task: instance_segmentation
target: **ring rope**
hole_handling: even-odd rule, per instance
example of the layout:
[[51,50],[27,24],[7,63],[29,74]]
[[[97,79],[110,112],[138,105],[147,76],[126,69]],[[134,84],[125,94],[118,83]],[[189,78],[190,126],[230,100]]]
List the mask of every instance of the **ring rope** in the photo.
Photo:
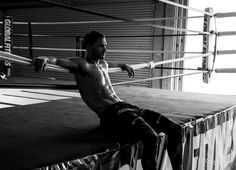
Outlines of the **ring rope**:
[[[64,25],[69,24],[67,25],[74,24],[92,24],[107,23],[122,22],[126,22],[123,20],[101,20],[97,21],[73,21],[55,22],[31,22],[32,25]],[[139,21],[143,22],[154,21],[171,20],[182,19],[194,19],[203,18],[203,16],[189,16],[187,17],[174,17],[156,18],[150,18],[138,19],[134,19],[134,21]],[[214,16],[218,18],[235,17],[236,17],[236,12],[230,12],[228,13],[216,13]],[[13,24],[28,25],[28,22],[13,22]],[[0,21],[0,25],[1,24],[4,22]],[[202,10],[201,12],[203,12]]]
[[[162,53],[168,54],[166,53],[173,54],[200,54],[203,52],[191,52],[175,51],[160,51],[144,50],[114,50],[110,49],[112,50],[107,50],[108,54],[109,52],[112,53],[142,53],[142,54],[147,53],[154,54],[152,53],[157,53],[164,54]],[[78,51],[84,52],[87,50],[83,49],[78,49],[62,48],[53,48],[37,47],[33,47],[30,49],[35,50],[40,50],[55,51],[59,51],[76,52],[80,52]],[[15,46],[12,48],[16,49],[20,49],[27,50],[30,48],[28,47],[21,47]]]
[[[125,22],[122,20],[100,20],[98,21],[72,21],[56,22],[31,22],[32,25],[64,25],[84,24],[95,24],[110,23]],[[190,16],[188,17],[174,17],[158,18],[148,18],[138,19],[134,19],[134,21],[148,22],[153,21],[171,20],[175,20],[180,19],[180,20],[185,19],[196,19],[203,18],[203,16]],[[26,25],[29,23],[27,22],[13,22],[13,24]],[[0,23],[2,23],[1,21]]]
[[214,15],[218,18],[222,18],[231,17],[236,17],[236,12],[230,12],[226,13],[217,13]]
[[[20,63],[21,64],[32,65],[32,61],[33,62],[31,59],[19,56],[19,55],[12,54],[7,52],[0,51],[0,59],[8,60],[8,61]],[[48,64],[47,63],[47,67],[49,70],[61,72],[69,73],[69,70],[63,68],[56,65]]]
[[200,52],[192,52],[176,51],[160,51],[144,50],[107,50],[107,52],[111,52],[116,53],[114,52],[119,53],[119,52],[126,53],[149,53],[153,54],[153,53],[168,54],[203,54]]
[[[30,60],[33,61],[30,59],[29,59],[16,55],[0,51],[0,58],[12,61],[13,62],[20,62],[18,63],[24,64],[31,65],[31,64]],[[112,85],[119,85],[123,84],[139,82],[143,81],[147,81],[161,79],[177,77],[182,76],[196,74],[200,74],[198,73],[188,73],[184,74],[170,76],[158,77],[144,79],[134,80],[126,82],[115,83]],[[68,70],[66,69],[62,69],[59,67],[54,66],[56,65],[47,64],[47,69],[54,70],[52,71],[67,72],[68,74]],[[142,63],[144,64],[130,65],[135,69],[141,68],[145,67],[150,66],[150,63]],[[23,60],[19,60],[23,58],[25,59]],[[200,73],[204,72],[205,71],[201,71]],[[15,59],[18,58],[20,59]],[[154,65],[156,64],[155,62]],[[109,71],[110,73],[110,68]]]
[[[84,49],[78,49],[64,48],[52,48],[38,47],[33,47],[30,49],[35,50],[40,50],[44,51],[42,50],[49,51],[61,51],[74,52],[83,51],[87,51]],[[12,48],[16,49],[20,49],[27,50],[30,48],[28,47],[21,47],[15,46]]]
[[[175,54],[202,54],[202,52],[191,52],[173,51],[160,51],[142,50],[107,50],[107,52],[115,52],[120,53],[118,52],[129,53],[158,53],[162,54],[166,53]],[[83,49],[78,49],[60,48],[54,48],[36,47],[32,47],[33,50],[45,50],[51,51],[49,50],[56,51],[64,51],[73,52],[77,52],[81,51],[84,52],[87,50]],[[236,50],[219,50],[215,52],[217,55],[232,54],[236,54]],[[28,47],[19,47],[15,46],[12,48],[16,49],[20,49],[27,50],[30,48]],[[0,46],[1,49],[3,47],[1,46]],[[211,52],[212,54],[214,53],[212,52]]]
[[218,32],[217,35],[220,36],[235,36],[236,35],[236,31],[224,31],[222,32]]
[[199,67],[197,68],[188,68],[174,67],[160,67],[156,66],[155,69],[164,69],[177,70],[185,70],[198,71],[203,71],[203,69]]
[[143,23],[141,23],[138,21],[136,21],[129,19],[113,16],[100,13],[96,12],[83,9],[73,6],[62,3],[57,2],[49,0],[39,0],[40,2],[50,4],[56,6],[57,6],[68,9],[81,12],[89,14],[103,17],[112,19],[117,20],[121,20],[125,22],[137,23],[141,25],[143,25]]
[[192,30],[181,28],[177,28],[165,26],[158,25],[152,24],[148,24],[150,27],[164,29],[175,31],[186,32],[199,33],[204,34],[208,34],[206,35],[211,34],[210,32],[202,31]]
[[[182,34],[176,33],[178,34],[165,34],[149,35],[106,35],[106,37],[116,38],[129,37],[166,37],[183,36],[194,36],[205,35],[200,33],[196,34],[197,33],[188,34],[184,33]],[[30,36],[35,37],[61,37],[65,38],[66,37],[73,38],[79,36],[77,35],[57,35],[41,34],[33,34]],[[21,37],[29,37],[29,35],[27,34],[12,34],[12,36]],[[1,33],[0,33],[1,36],[3,34]]]
[[[92,24],[107,23],[122,22],[126,22],[122,20],[100,20],[98,21],[72,21],[54,22],[31,22],[32,25],[59,25],[82,24]],[[143,22],[154,21],[171,20],[182,19],[194,19],[203,18],[203,16],[189,16],[187,17],[174,17],[156,18],[150,18],[138,19],[134,19],[134,21],[139,21]],[[235,17],[236,17],[236,12],[230,12],[228,13],[216,13],[214,16],[218,18]],[[13,22],[13,24],[26,25],[28,25],[28,22]],[[0,25],[1,24],[4,22],[0,21]]]
[[199,67],[197,68],[186,68],[170,67],[155,67],[155,69],[167,69],[180,70],[184,70],[199,71],[208,71],[206,72],[210,73],[214,71],[216,73],[236,73],[236,68],[214,68],[205,70],[205,69]]
[[189,73],[174,75],[160,77],[156,77],[141,79],[134,80],[122,82],[114,83],[111,85],[121,85],[140,82],[146,81],[150,81],[163,79],[172,78],[186,76],[188,75],[201,74],[205,72],[208,72],[206,71],[201,71],[197,72]]
[[152,24],[146,24],[140,21],[137,21],[130,19],[118,17],[104,14],[91,11],[82,9],[77,7],[61,3],[52,1],[50,0],[38,0],[44,3],[46,3],[58,6],[64,8],[70,9],[73,10],[90,14],[99,16],[113,19],[118,20],[119,20],[130,23],[134,23],[142,26],[146,26],[155,28],[171,30],[175,31],[188,32],[199,33],[206,34],[210,34],[209,32],[199,31],[194,30],[190,30],[179,28],[175,28],[171,27],[163,26]]
[[190,10],[198,12],[211,16],[213,16],[213,14],[208,12],[204,11],[194,8],[184,5],[177,3],[167,0],[158,0],[160,1],[164,3],[165,3],[179,7]]
[[218,52],[217,50],[217,55],[231,54],[236,54],[236,50],[219,50]]
[[[176,62],[186,60],[203,57],[206,56],[213,54],[211,53],[208,53],[204,54],[188,57],[174,59],[157,62],[153,63],[155,62],[151,61],[146,63],[136,64],[131,65],[131,66],[134,70],[138,69],[147,68],[155,68],[155,66],[164,64]],[[0,52],[0,58],[14,62],[17,62],[23,64],[32,65],[32,60],[28,58],[23,57],[13,54],[1,51]],[[56,65],[48,64],[47,67],[48,68],[52,70],[63,72],[69,73],[67,72],[70,72],[68,70],[63,68]],[[117,68],[111,68],[109,69],[109,73],[111,73],[121,71],[121,68],[115,67]]]
[[[135,71],[135,69],[148,68],[154,68],[158,65],[175,62],[184,60],[189,59],[206,56],[208,54],[204,54],[202,55],[189,57],[187,58],[183,58],[170,60],[166,60],[161,62],[157,62],[155,63],[152,61],[145,63],[130,65]],[[28,58],[23,57],[13,54],[6,52],[0,51],[0,59],[9,60],[9,61],[21,63],[21,64],[32,65],[32,60]],[[69,73],[69,70],[63,68],[56,65],[48,64],[47,65],[47,69],[54,71],[66,73]],[[217,73],[236,73],[236,68],[218,68],[211,71],[215,71]],[[120,71],[122,70],[119,68],[110,68],[108,73]],[[207,70],[197,69],[198,72],[207,73],[211,70]],[[181,76],[193,74],[191,73],[189,73],[188,74],[184,74]],[[176,77],[181,75],[175,75],[171,77]],[[172,78],[169,76],[165,78]],[[152,78],[153,80],[158,78]],[[137,81],[141,81],[139,80],[134,80]],[[159,77],[158,79],[160,79]],[[133,80],[132,82],[134,82]],[[210,53],[209,54],[210,56]]]
[[[153,63],[153,61],[147,62],[148,63],[136,64],[130,66],[134,69],[134,70],[144,68],[154,68],[158,65],[160,65],[176,62],[192,59],[199,58],[207,56],[212,55],[212,53],[208,53],[204,54],[193,56],[180,58],[167,60],[162,61]],[[111,73],[121,71],[121,68],[110,68],[109,71]]]

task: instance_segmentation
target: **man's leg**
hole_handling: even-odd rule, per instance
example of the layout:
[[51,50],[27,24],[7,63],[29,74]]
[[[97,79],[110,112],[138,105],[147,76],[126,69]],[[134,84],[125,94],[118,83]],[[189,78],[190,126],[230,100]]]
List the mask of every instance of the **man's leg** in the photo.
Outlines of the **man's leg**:
[[145,109],[144,109],[141,114],[143,114],[141,116],[157,133],[164,132],[167,136],[168,140],[167,147],[168,153],[170,157],[171,162],[174,170],[182,170],[182,131],[181,126],[177,124],[171,120],[165,117],[158,113],[151,110]]
[[122,143],[133,142],[141,141],[143,145],[142,163],[144,170],[156,170],[160,169],[162,154],[159,149],[160,149],[160,138],[158,135],[146,121],[142,118],[139,115],[140,108],[132,105],[128,103],[121,102],[116,105],[114,105],[104,112],[103,116],[100,121],[101,128],[105,131],[116,136],[116,140]]
[[123,135],[127,136],[125,138],[130,138],[136,139],[141,141],[143,145],[143,149],[141,161],[144,170],[158,170],[160,165],[159,159],[159,150],[160,138],[157,134],[142,118],[137,116],[134,112],[127,111],[119,114],[118,118],[123,130],[122,131]]
[[158,159],[160,156],[159,150],[160,138],[157,134],[142,118],[137,116],[135,112],[129,110],[124,112],[123,112],[116,116],[107,117],[101,121],[101,128],[106,132],[109,134],[112,134],[112,136],[116,135],[116,140],[117,140],[122,143],[127,143],[141,141],[143,145],[142,157],[141,158],[142,165],[144,170],[159,170],[160,163],[160,159]]

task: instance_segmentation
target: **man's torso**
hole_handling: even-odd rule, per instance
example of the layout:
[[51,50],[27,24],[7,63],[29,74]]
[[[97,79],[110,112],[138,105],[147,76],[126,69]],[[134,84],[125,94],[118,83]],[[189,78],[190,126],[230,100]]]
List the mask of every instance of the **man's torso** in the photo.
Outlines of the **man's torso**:
[[100,61],[98,66],[95,65],[88,62],[84,59],[78,58],[80,59],[73,59],[72,61],[77,63],[79,66],[79,70],[78,71],[74,73],[75,79],[80,92],[81,96],[87,105],[95,112],[99,115],[102,111],[111,105],[119,101],[121,101],[120,100],[116,94],[111,84],[110,79],[108,73],[108,64],[103,60]]

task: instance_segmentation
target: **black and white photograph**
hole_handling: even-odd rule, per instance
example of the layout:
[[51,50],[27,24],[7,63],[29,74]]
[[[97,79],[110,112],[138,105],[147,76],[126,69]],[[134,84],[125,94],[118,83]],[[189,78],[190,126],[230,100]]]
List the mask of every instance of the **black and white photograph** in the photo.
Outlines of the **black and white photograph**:
[[236,0],[94,0],[0,0],[0,170],[236,170]]

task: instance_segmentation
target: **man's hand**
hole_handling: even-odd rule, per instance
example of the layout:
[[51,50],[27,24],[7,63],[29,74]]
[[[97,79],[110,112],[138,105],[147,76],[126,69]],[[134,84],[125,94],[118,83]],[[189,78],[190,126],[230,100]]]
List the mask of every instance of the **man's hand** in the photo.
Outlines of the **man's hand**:
[[7,80],[6,76],[7,75],[1,72],[0,73],[0,79],[2,79]]
[[41,56],[43,57],[37,57],[34,62],[34,67],[36,72],[45,72],[46,70],[46,66],[49,59],[50,58],[45,57]]
[[123,71],[127,71],[128,73],[129,78],[130,77],[134,77],[134,69],[127,64],[121,64],[120,67],[122,70]]

